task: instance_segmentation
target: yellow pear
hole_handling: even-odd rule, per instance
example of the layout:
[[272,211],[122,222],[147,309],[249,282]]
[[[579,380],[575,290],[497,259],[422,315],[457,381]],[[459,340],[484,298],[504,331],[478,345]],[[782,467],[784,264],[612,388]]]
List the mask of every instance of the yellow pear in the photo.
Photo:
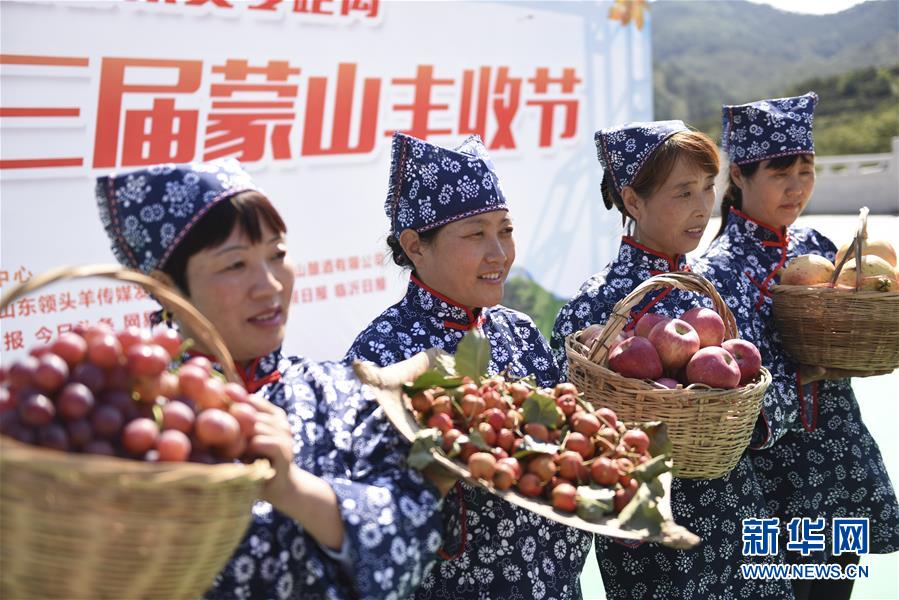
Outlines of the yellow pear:
[[[888,242],[883,240],[863,240],[862,247],[862,255],[874,255],[883,259],[892,266],[897,266],[897,257],[896,252],[892,245]],[[835,263],[839,263],[842,258],[848,251],[853,242],[849,242],[841,247],[838,251],[835,258]]]
[[892,277],[880,276],[863,277],[859,291],[869,291],[888,292],[896,288],[896,282]]
[[[894,274],[894,269],[886,260],[874,255],[863,255],[861,263],[861,274],[863,279],[881,276],[892,280]],[[837,283],[854,287],[856,284],[856,279],[857,263],[855,259],[850,259],[844,266],[838,277]]]
[[791,260],[781,274],[780,283],[784,285],[802,285],[806,286],[828,282],[833,274],[835,265],[820,255],[806,254],[797,257]]

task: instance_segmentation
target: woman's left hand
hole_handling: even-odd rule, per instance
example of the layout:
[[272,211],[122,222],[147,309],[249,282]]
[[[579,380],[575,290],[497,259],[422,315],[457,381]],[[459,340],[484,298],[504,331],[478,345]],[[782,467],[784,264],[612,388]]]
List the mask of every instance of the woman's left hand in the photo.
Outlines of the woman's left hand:
[[334,491],[326,481],[299,467],[293,462],[294,456],[293,449],[294,441],[291,427],[286,414],[282,409],[262,399],[251,395],[250,402],[258,410],[254,434],[248,445],[248,454],[268,458],[276,473],[264,486],[262,498],[303,526],[318,542],[334,550],[339,549],[343,542],[345,530]]
[[800,365],[800,383],[807,384],[822,380],[832,380],[849,378],[854,377],[870,377],[883,375],[891,373],[893,370],[851,370],[813,365]]
[[291,468],[293,464],[293,434],[285,411],[269,402],[254,395],[250,395],[250,402],[257,412],[254,434],[248,445],[248,455],[268,458],[276,474],[266,484],[263,490],[263,499],[278,507],[282,500],[286,498],[291,484]]

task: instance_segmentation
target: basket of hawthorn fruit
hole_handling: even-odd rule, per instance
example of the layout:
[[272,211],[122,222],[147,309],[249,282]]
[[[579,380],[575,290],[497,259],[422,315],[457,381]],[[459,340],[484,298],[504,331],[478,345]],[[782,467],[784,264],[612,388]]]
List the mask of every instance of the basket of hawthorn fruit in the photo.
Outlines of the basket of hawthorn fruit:
[[669,505],[670,477],[669,445],[662,423],[625,424],[609,409],[596,410],[581,398],[576,386],[565,382],[553,388],[538,388],[533,376],[519,379],[502,373],[487,375],[490,349],[488,340],[476,329],[465,334],[454,356],[433,349],[383,369],[358,361],[353,365],[360,379],[374,388],[376,397],[392,424],[412,445],[408,460],[411,466],[424,470],[433,469],[483,488],[513,504],[565,525],[622,539],[654,541],[677,548],[690,548],[700,541],[697,536],[673,522]]

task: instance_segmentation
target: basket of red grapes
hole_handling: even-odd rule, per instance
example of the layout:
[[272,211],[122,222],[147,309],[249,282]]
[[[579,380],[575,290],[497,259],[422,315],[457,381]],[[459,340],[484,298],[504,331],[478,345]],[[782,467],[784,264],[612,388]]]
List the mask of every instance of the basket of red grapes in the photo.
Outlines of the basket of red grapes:
[[152,295],[178,307],[178,315],[216,356],[226,375],[220,374],[207,357],[199,356],[178,364],[188,345],[175,330],[128,328],[117,332],[104,325],[87,326],[64,334],[0,369],[0,565],[0,597],[141,597],[192,598],[202,594],[229,558],[250,520],[251,508],[271,470],[267,462],[246,455],[255,426],[256,404],[239,382],[227,349],[208,321],[175,292],[143,274],[115,267],[67,267],[41,275],[9,291],[0,301],[2,307],[39,288],[64,279],[102,276],[144,285]]

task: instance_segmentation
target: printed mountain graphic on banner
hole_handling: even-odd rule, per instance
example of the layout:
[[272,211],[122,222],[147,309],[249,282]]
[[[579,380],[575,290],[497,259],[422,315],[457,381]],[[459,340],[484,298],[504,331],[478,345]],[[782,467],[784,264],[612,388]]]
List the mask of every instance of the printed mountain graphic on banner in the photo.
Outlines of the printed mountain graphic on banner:
[[567,300],[558,297],[538,284],[524,268],[514,267],[507,278],[504,288],[503,305],[526,314],[532,318],[540,330],[548,339],[551,335],[556,316]]

